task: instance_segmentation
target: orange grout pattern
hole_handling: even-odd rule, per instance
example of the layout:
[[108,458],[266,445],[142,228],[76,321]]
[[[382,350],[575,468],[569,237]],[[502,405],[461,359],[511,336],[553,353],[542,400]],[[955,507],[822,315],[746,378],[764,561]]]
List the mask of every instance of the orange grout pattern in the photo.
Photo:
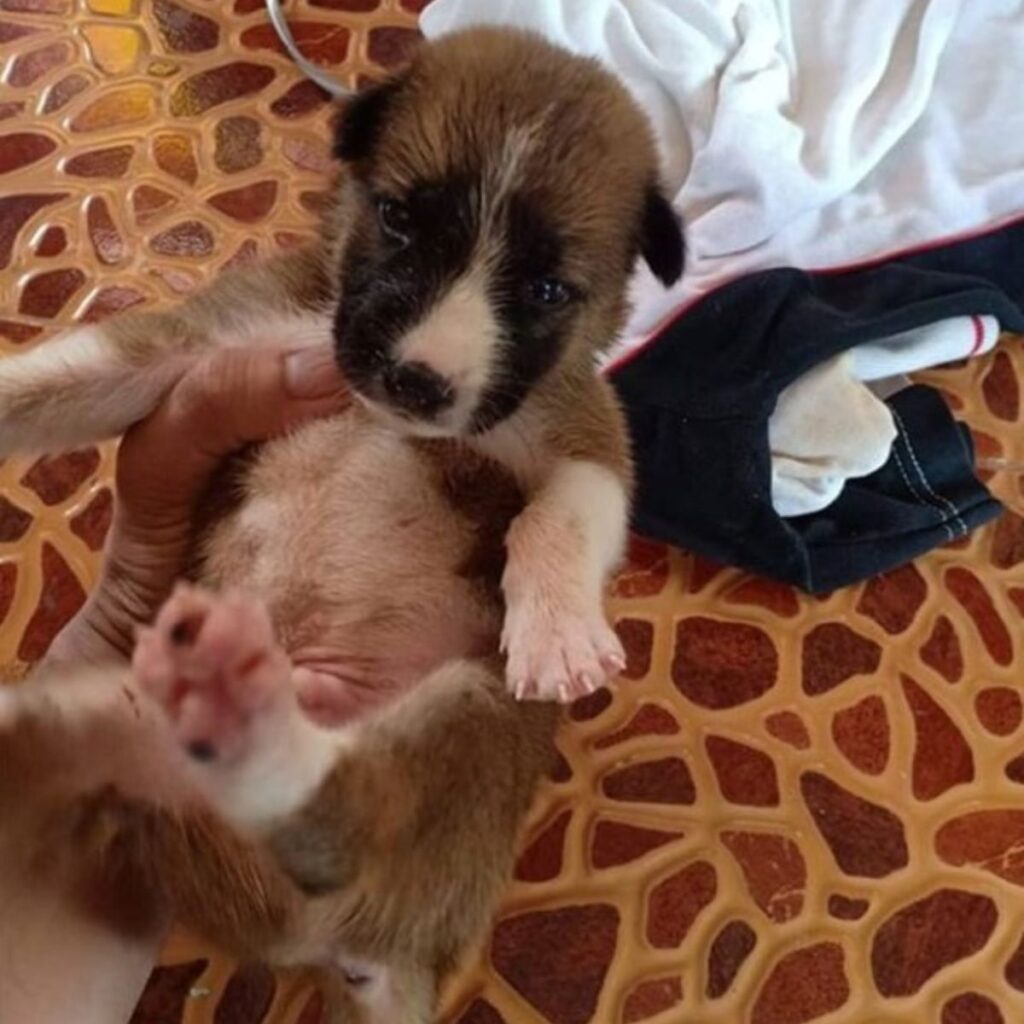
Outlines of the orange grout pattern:
[[[967,366],[927,375],[973,427],[994,488],[1009,509],[993,526],[885,577],[819,600],[637,540],[612,604],[629,651],[629,668],[615,698],[603,693],[574,707],[561,737],[562,760],[534,813],[517,871],[492,937],[446,989],[444,1019],[453,1024],[795,1024],[1008,1023],[1024,1018],[1024,736],[1019,667],[1024,641],[1024,425],[1020,397],[1024,355],[1018,339],[1006,339],[997,353]],[[259,0],[0,0],[0,350],[15,351],[74,321],[98,318],[137,303],[171,303],[234,261],[253,259],[308,236],[327,164],[327,102],[278,51]],[[106,447],[56,459],[0,464],[0,659],[33,662],[92,585],[111,508],[112,451]],[[235,965],[204,943],[176,933],[143,999],[134,1024],[317,1024],[321,1011],[306,977]],[[305,51],[351,83],[373,76],[407,52],[421,0],[292,0],[288,12]]]

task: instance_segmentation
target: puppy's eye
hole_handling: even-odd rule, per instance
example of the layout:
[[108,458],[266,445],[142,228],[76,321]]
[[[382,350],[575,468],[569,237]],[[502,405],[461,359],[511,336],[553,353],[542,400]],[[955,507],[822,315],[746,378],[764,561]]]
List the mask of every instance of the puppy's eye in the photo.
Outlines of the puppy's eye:
[[380,197],[377,201],[377,212],[380,225],[385,234],[398,241],[407,242],[411,236],[412,228],[412,220],[408,207],[399,200],[388,197]]
[[572,296],[570,287],[559,279],[551,277],[537,279],[531,282],[528,289],[531,301],[548,308],[555,308],[565,305]]

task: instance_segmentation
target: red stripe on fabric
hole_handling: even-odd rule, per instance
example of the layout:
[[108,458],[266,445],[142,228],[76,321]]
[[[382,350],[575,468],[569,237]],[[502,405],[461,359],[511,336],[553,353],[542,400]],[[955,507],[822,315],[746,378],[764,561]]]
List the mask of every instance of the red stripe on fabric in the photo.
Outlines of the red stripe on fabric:
[[972,347],[968,356],[973,356],[979,352],[983,345],[985,340],[985,333],[984,324],[980,316],[973,314],[971,318],[974,329],[974,339]]

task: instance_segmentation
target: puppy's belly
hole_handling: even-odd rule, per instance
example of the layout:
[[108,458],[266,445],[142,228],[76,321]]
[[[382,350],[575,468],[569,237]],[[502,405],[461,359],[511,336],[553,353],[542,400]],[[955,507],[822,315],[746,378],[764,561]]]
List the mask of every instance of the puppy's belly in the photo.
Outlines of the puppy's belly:
[[239,587],[267,601],[279,639],[297,665],[337,682],[352,716],[361,713],[407,690],[446,660],[496,651],[501,609],[485,582],[468,567],[479,554],[479,534],[458,511],[458,497],[441,485],[435,468],[418,450],[354,413],[305,428],[293,436],[265,446],[245,478],[246,499],[210,532],[201,581],[218,588]]

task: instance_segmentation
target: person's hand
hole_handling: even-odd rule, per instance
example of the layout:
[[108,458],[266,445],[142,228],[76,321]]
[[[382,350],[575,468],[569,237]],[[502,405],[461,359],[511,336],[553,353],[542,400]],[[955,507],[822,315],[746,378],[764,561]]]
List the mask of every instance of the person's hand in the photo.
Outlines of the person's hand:
[[249,444],[278,436],[305,422],[343,409],[349,397],[328,346],[290,352],[261,349],[224,349],[203,357],[185,372],[157,409],[125,434],[117,455],[117,498],[100,581],[84,606],[55,639],[46,658],[47,665],[128,658],[133,645],[135,625],[150,621],[182,573],[200,501],[211,478],[226,457]]

